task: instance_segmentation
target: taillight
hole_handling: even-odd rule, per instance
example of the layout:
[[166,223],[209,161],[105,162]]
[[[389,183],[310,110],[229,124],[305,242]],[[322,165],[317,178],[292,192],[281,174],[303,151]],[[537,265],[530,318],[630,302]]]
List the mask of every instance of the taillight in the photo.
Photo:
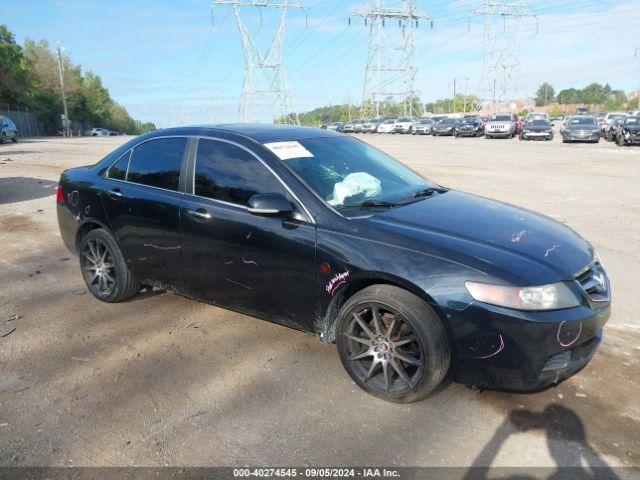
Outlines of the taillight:
[[64,203],[64,194],[63,194],[61,186],[59,185],[57,188],[57,201],[61,203]]

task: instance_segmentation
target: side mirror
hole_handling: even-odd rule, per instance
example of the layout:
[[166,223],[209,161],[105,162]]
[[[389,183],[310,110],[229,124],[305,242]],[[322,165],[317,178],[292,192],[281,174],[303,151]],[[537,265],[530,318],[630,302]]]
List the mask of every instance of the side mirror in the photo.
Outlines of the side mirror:
[[292,213],[294,209],[290,201],[283,195],[279,193],[270,193],[266,194],[256,194],[249,199],[247,208],[248,212],[258,215],[284,215]]

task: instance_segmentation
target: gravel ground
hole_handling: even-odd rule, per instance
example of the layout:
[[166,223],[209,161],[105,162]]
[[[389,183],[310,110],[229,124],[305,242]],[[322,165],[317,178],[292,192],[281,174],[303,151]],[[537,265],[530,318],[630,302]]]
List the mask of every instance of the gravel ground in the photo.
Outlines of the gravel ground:
[[439,183],[537,210],[563,221],[590,240],[598,250],[610,274],[614,291],[613,311],[601,350],[581,373],[555,388],[529,395],[474,390],[450,383],[428,400],[407,406],[383,402],[361,392],[342,370],[334,345],[323,346],[312,336],[167,293],[148,293],[116,306],[96,301],[85,289],[75,257],[63,248],[58,232],[55,208],[55,189],[61,170],[94,162],[128,138],[42,139],[0,146],[0,454],[0,465],[150,466],[173,465],[223,466],[227,465],[548,466],[640,466],[640,342],[639,297],[633,290],[640,262],[640,148],[620,148],[605,142],[595,145],[564,145],[557,139],[551,142],[368,135],[362,137]]

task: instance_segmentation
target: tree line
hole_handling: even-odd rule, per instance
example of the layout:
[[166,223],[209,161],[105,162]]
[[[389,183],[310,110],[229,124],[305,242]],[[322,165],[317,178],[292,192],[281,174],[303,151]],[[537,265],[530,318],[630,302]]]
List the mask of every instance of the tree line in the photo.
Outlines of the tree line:
[[536,92],[535,100],[536,106],[544,106],[552,103],[567,104],[603,105],[606,110],[629,110],[634,108],[634,100],[629,100],[624,91],[617,89],[613,89],[608,83],[604,85],[597,83],[592,83],[581,89],[572,88],[564,89],[556,94],[554,89],[549,83],[545,82],[540,86]]
[[[36,111],[48,134],[55,134],[61,127],[61,117],[63,110],[57,53],[50,46],[46,40],[35,41],[26,39],[23,46],[16,43],[13,33],[4,25],[0,25],[0,106],[27,108]],[[108,89],[103,86],[101,78],[90,70],[83,71],[80,65],[73,64],[68,56],[62,55],[62,61],[69,116],[74,125],[80,124],[83,128],[100,127],[129,134],[140,134],[156,128],[153,123],[144,123],[133,119],[124,107],[111,98]]]

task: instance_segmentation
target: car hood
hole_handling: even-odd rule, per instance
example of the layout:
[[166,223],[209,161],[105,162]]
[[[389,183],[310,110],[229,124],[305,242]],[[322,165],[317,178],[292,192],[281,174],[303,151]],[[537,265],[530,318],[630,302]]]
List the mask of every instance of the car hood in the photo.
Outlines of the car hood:
[[575,273],[587,265],[594,258],[590,244],[567,226],[541,214],[500,202],[452,190],[442,194],[436,194],[421,201],[383,212],[360,220],[374,227],[403,237],[405,246],[425,253],[442,257],[468,266],[511,283],[523,285],[536,285],[572,279]]
[[433,128],[440,129],[449,129],[454,127],[454,124],[437,124],[436,126],[435,124]]
[[581,125],[577,124],[575,125],[571,125],[565,126],[565,130],[598,130],[598,126],[596,125]]

